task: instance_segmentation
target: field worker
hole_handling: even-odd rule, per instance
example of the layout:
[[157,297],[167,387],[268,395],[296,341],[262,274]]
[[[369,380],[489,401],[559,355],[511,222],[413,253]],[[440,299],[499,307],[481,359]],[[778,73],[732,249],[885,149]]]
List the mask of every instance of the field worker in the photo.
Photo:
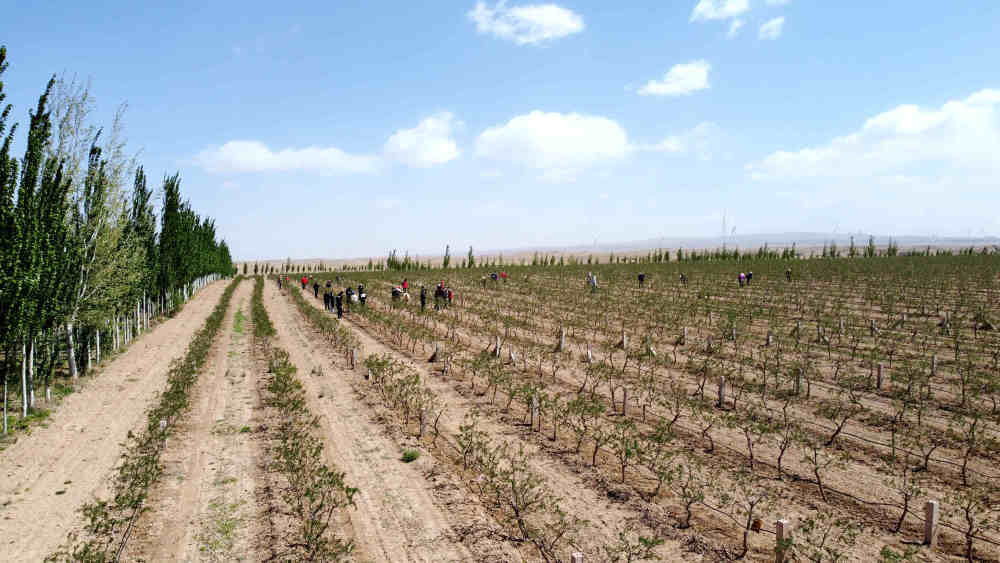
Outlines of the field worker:
[[341,292],[335,297],[335,303],[337,312],[337,316],[340,320],[343,316],[343,292]]
[[438,311],[440,310],[441,301],[443,300],[445,296],[443,288],[443,285],[438,285],[435,289],[434,297],[435,303],[435,310]]
[[304,291],[307,287],[308,281],[308,278],[305,276],[303,276],[301,280],[302,288]]
[[682,284],[682,285],[686,285],[688,280],[687,276],[683,273],[684,272],[680,273],[680,280]]
[[330,305],[331,297],[331,293],[329,289],[324,291],[324,311],[331,311],[331,303]]
[[790,282],[792,281],[792,271],[789,267],[785,272],[785,276],[787,281]]
[[598,287],[598,282],[597,277],[596,275],[592,275],[590,279],[591,283],[591,292],[594,293],[597,291]]
[[504,271],[503,270],[500,274],[501,280],[502,278],[503,283],[506,283],[507,281],[508,276],[506,272]]
[[751,271],[750,270],[747,274],[746,281],[748,287],[750,285],[753,278],[753,272]]
[[494,283],[498,282],[499,276],[497,272],[492,272],[491,274],[491,278]]
[[367,296],[364,290],[363,284],[358,284],[358,291],[359,301],[362,306],[365,306]]
[[451,288],[447,288],[447,295],[448,305],[451,305],[453,301],[454,295],[454,294]]
[[644,283],[646,278],[646,274],[643,272],[639,272],[638,277],[639,286],[641,289],[644,285]]
[[738,276],[738,280],[739,286],[740,288],[744,287],[746,277],[744,273],[740,272]]
[[318,299],[318,292],[320,287],[319,283],[314,281],[313,287],[314,291],[314,297]]
[[408,293],[408,287],[409,289],[408,280],[404,278],[401,285],[403,293]]
[[420,304],[422,313],[425,309],[427,298],[427,292],[425,286],[421,285],[420,292]]
[[279,290],[282,288],[282,277],[284,276],[278,276],[277,279]]
[[396,286],[394,287],[393,287],[391,291],[392,299],[393,301],[397,301],[399,300],[401,295],[402,295],[402,290],[400,287]]

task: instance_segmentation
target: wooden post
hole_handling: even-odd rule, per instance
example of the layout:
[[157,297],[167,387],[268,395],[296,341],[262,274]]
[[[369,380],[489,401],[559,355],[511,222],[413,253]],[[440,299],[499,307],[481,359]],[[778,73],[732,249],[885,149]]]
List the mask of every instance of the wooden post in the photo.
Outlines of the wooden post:
[[431,363],[437,362],[438,360],[439,355],[440,351],[439,342],[435,342],[434,345],[434,351],[432,355],[429,359],[428,361]]
[[571,554],[571,556],[570,563],[584,563],[584,557],[582,553],[578,552],[575,552]]
[[587,352],[587,363],[593,363],[593,357],[590,343],[588,343]]
[[720,376],[718,380],[718,408],[725,408],[725,385],[726,383],[725,376]]
[[935,354],[931,356],[931,361],[930,374],[932,377],[936,375],[937,367],[937,355]]
[[874,337],[875,336],[876,328],[876,323],[874,319],[870,319],[870,335]]
[[627,394],[628,388],[624,386],[623,387],[623,395],[622,412],[622,416],[626,416],[627,414]]
[[356,368],[357,353],[357,349],[356,348],[352,348],[351,352],[350,361],[350,367],[352,370]]
[[935,546],[937,539],[937,531],[939,516],[939,502],[936,500],[930,500],[925,503],[924,510],[924,544],[930,546]]
[[712,348],[712,337],[710,334],[707,338],[706,347],[706,352],[711,352]]
[[839,321],[839,331],[842,335],[844,331],[844,320],[841,318]]
[[786,544],[789,538],[789,531],[788,521],[784,519],[780,519],[775,522],[775,563],[783,563],[784,559]]
[[500,337],[498,334],[495,339],[495,357],[500,358],[501,354],[501,346]]
[[796,369],[796,374],[794,382],[794,393],[796,396],[800,394],[801,386],[801,380],[803,376],[804,369],[800,367]]
[[767,347],[771,347],[772,345],[773,335],[772,333],[769,329],[766,336],[766,340],[765,345]]
[[682,344],[685,344],[687,339],[688,333],[688,329],[685,325],[685,327],[683,327],[682,336]]
[[877,366],[876,381],[876,389],[881,390],[882,386],[883,378],[883,365],[880,361]]

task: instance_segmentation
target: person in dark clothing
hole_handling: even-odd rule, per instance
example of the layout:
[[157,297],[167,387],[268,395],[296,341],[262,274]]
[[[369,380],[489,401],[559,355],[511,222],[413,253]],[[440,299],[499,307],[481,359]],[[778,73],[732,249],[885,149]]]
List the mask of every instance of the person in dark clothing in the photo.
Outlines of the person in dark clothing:
[[646,274],[642,272],[641,271],[638,275],[638,280],[639,286],[641,289],[644,285],[644,283],[646,278]]
[[438,311],[440,310],[441,303],[445,296],[443,285],[438,285],[435,290],[434,296],[435,304],[435,310]]
[[792,281],[792,271],[789,267],[785,272],[785,276],[787,281],[790,282]]
[[751,283],[753,278],[753,273],[754,272],[751,271],[747,272],[746,281],[746,283],[748,287]]
[[347,311],[350,311],[350,306],[354,299],[354,290],[351,286],[345,289],[346,295],[346,299],[345,297]]
[[277,279],[279,290],[282,288],[282,276],[278,276]]
[[319,288],[320,287],[318,282],[314,282],[313,286],[314,292],[314,297],[317,298],[318,298],[318,294]]
[[425,309],[427,298],[427,292],[425,286],[421,286],[420,293],[420,303],[421,311],[424,311]]
[[335,297],[335,302],[337,313],[337,318],[340,319],[343,317],[343,292],[341,292]]
[[682,284],[682,285],[686,285],[688,281],[686,274],[682,273],[680,275],[680,280]]
[[365,306],[366,302],[367,294],[365,293],[363,284],[359,284],[358,289],[359,301],[362,306]]

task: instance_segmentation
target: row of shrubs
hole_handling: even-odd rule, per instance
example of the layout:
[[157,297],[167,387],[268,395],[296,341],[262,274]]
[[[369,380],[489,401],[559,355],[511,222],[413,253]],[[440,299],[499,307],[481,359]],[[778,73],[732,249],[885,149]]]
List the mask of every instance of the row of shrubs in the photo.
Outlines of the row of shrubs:
[[162,474],[161,456],[169,436],[173,434],[175,423],[190,404],[190,392],[208,356],[215,338],[224,320],[233,293],[243,278],[238,276],[228,285],[219,302],[201,329],[197,332],[183,357],[172,362],[167,377],[167,387],[157,404],[148,413],[146,427],[137,434],[129,431],[125,450],[113,480],[110,498],[85,504],[81,509],[86,522],[82,530],[71,533],[66,544],[56,552],[47,557],[46,561],[77,561],[98,563],[118,560],[131,534],[132,528],[148,496],[150,488]]
[[290,360],[287,351],[272,344],[271,339],[275,332],[262,300],[264,277],[256,277],[252,300],[252,316],[255,336],[267,362],[268,375],[266,404],[279,412],[278,425],[268,430],[273,433],[274,443],[270,447],[273,466],[288,482],[281,490],[281,497],[291,514],[296,526],[287,534],[283,552],[277,555],[278,560],[311,561],[329,561],[341,559],[353,551],[353,544],[336,536],[331,528],[331,522],[338,511],[348,506],[354,506],[354,496],[359,490],[346,484],[344,474],[323,463],[323,442],[316,432],[319,421],[308,409],[305,391],[296,374],[297,368]]

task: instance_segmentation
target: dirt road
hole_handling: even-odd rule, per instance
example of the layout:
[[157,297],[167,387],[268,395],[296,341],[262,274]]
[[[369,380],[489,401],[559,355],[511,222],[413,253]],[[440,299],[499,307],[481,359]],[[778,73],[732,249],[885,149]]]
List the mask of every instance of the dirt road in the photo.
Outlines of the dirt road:
[[105,491],[106,483],[121,454],[121,446],[129,431],[139,428],[152,401],[164,387],[170,361],[183,355],[192,337],[215,307],[228,281],[220,281],[200,291],[176,316],[136,339],[123,354],[103,367],[100,376],[64,400],[46,427],[37,427],[0,455],[0,538],[4,561],[40,561],[66,540],[69,529],[80,521],[79,507]]
[[196,383],[190,412],[184,416],[177,432],[168,444],[163,456],[165,473],[154,487],[146,504],[150,509],[136,522],[136,534],[126,549],[124,560],[169,561],[259,561],[252,544],[261,520],[255,492],[261,478],[259,467],[261,447],[251,430],[255,425],[253,419],[260,409],[251,354],[250,298],[253,282],[243,282],[235,291],[226,317],[211,354]]

